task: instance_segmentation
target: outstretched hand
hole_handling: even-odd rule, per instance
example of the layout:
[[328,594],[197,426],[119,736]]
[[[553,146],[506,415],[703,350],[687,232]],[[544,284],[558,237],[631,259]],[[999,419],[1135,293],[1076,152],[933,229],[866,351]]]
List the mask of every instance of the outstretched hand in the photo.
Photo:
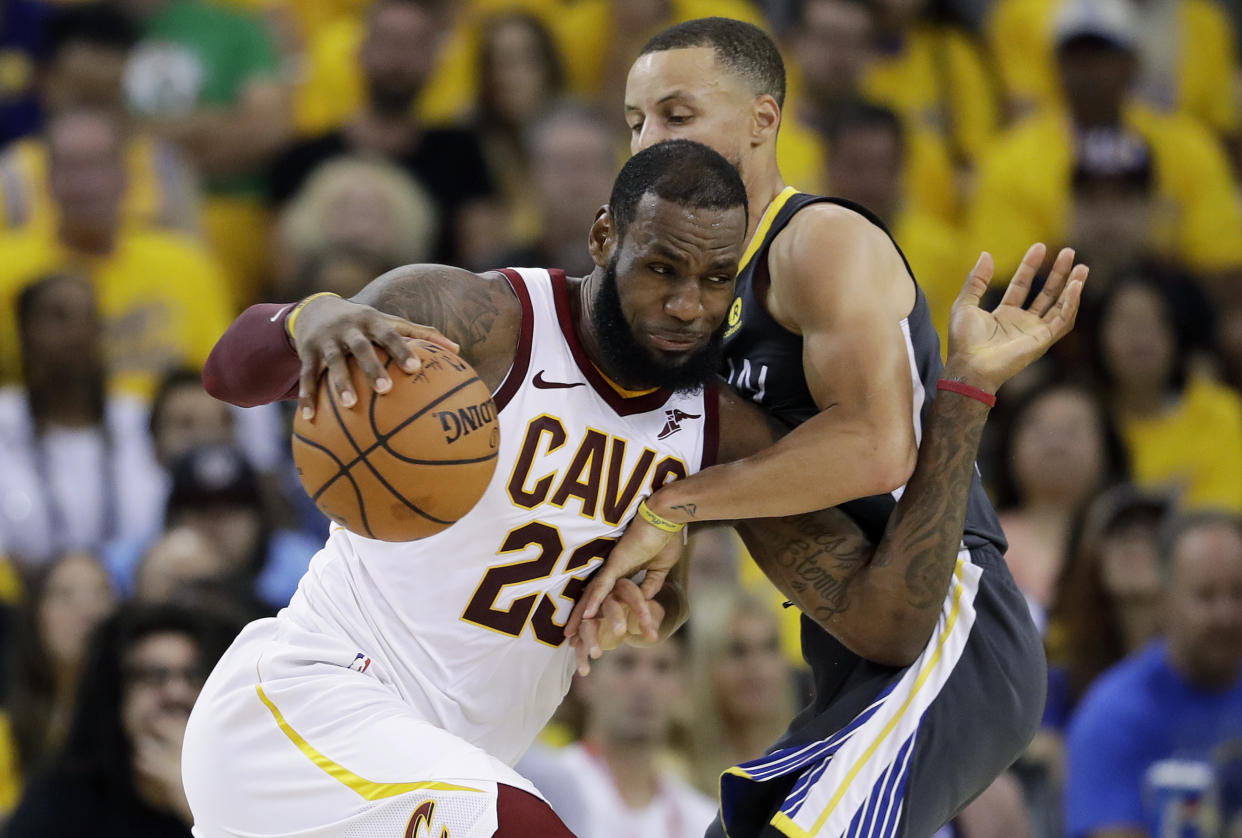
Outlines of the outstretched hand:
[[960,378],[991,393],[1040,357],[1072,328],[1076,318],[1088,269],[1084,264],[1074,265],[1075,252],[1067,247],[1059,252],[1042,289],[1029,306],[1024,305],[1035,277],[1044,261],[1046,250],[1044,244],[1034,244],[1029,248],[996,309],[989,313],[980,307],[980,302],[990,283],[994,270],[991,255],[985,252],[981,255],[953,306],[949,326],[946,376]]

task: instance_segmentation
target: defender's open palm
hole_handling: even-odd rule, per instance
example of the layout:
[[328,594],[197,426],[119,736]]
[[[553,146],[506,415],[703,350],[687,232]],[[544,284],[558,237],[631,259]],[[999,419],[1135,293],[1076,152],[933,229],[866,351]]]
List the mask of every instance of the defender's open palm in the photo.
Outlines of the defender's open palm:
[[1074,265],[1074,250],[1065,247],[1058,254],[1043,288],[1029,306],[1024,305],[1035,277],[1044,261],[1046,249],[1042,243],[1030,246],[999,304],[991,313],[979,306],[993,276],[992,256],[982,253],[953,307],[949,326],[947,372],[992,392],[1040,357],[1072,328],[1078,311],[1082,290],[1088,271],[1086,265]]

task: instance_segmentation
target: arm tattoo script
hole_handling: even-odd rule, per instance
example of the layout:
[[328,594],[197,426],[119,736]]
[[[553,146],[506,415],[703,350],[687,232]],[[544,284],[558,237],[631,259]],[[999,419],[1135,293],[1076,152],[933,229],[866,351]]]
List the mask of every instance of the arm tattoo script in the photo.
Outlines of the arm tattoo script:
[[779,519],[754,519],[734,524],[759,567],[793,604],[849,646],[862,637],[875,638],[885,619],[892,636],[923,638],[936,621],[952,576],[961,539],[977,449],[987,413],[983,405],[945,393],[934,402],[914,473],[890,519],[879,545],[872,545],[854,521],[837,508]]
[[871,566],[878,569],[890,566],[903,573],[908,604],[917,609],[939,608],[947,593],[962,536],[975,459],[987,413],[984,407],[968,399],[950,394],[943,394],[934,402],[915,471],[888,524]]
[[846,612],[850,606],[850,580],[872,555],[872,547],[855,523],[839,510],[829,509],[780,519],[752,519],[738,522],[738,532],[757,563],[769,578],[799,609],[823,624]]

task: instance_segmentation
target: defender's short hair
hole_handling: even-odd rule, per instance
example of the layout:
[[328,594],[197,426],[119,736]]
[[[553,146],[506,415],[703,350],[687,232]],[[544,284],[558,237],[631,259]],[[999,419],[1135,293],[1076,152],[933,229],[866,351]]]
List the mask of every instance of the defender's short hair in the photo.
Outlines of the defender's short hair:
[[771,95],[783,109],[785,99],[786,79],[784,63],[778,48],[769,35],[753,24],[725,17],[707,17],[680,23],[664,30],[649,40],[640,52],[640,56],[655,52],[698,47],[712,47],[719,62],[746,80],[756,95]]
[[705,145],[690,140],[678,139],[655,144],[630,158],[616,178],[609,201],[609,206],[619,237],[623,237],[628,227],[634,220],[639,202],[649,193],[687,208],[724,210],[739,207],[748,214],[748,206],[745,188],[737,169],[717,152]]

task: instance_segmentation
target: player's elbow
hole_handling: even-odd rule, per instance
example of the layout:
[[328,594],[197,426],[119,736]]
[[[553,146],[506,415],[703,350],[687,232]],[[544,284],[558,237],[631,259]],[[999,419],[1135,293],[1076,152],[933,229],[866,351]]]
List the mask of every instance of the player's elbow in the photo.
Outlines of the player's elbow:
[[871,477],[872,485],[868,495],[877,495],[890,493],[909,482],[917,463],[918,449],[911,429],[906,428],[899,431],[885,432],[878,432],[874,435],[872,449],[874,456],[868,464],[867,470]]
[[865,637],[860,637],[853,651],[861,657],[878,664],[897,667],[909,666],[922,654],[931,636],[935,624],[923,625],[924,621],[903,613],[889,614],[879,625],[874,624]]

